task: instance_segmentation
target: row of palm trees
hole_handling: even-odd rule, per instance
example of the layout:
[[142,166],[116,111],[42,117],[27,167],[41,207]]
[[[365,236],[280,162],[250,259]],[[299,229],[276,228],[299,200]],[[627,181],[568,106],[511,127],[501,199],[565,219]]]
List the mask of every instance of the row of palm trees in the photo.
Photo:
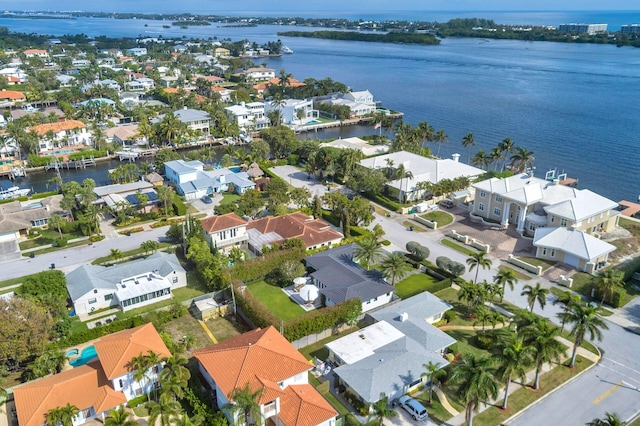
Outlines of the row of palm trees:
[[399,252],[390,253],[385,256],[382,255],[382,242],[374,235],[370,235],[360,241],[354,251],[354,259],[368,270],[370,267],[380,261],[380,269],[384,278],[394,285],[411,271],[412,267],[407,261],[404,255]]
[[533,168],[533,164],[535,160],[534,153],[522,147],[517,147],[510,138],[506,138],[489,151],[481,150],[477,151],[473,158],[471,156],[471,150],[476,144],[472,133],[469,133],[462,138],[462,146],[468,149],[469,154],[468,161],[472,164],[479,167],[484,170],[487,170],[493,165],[495,171],[503,171],[508,168],[515,173],[521,173]]

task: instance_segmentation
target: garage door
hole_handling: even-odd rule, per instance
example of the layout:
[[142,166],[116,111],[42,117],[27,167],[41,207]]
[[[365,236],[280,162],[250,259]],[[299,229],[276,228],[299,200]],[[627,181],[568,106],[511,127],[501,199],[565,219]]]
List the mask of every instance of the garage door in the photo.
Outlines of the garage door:
[[576,268],[578,268],[579,260],[580,259],[576,256],[568,254],[566,254],[565,257],[564,262],[567,264]]

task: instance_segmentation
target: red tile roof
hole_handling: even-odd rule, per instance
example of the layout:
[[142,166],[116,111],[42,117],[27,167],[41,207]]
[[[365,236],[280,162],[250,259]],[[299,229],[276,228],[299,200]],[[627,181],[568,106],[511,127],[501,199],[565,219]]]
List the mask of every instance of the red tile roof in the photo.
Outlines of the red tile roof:
[[277,383],[311,369],[310,363],[273,327],[258,329],[227,340],[207,348],[196,351],[194,354],[202,366],[209,374],[223,393],[228,396],[230,392],[236,388],[242,387],[249,383],[253,390],[266,388],[260,403],[272,401],[277,394],[281,392]]
[[69,130],[86,128],[86,125],[82,121],[76,120],[66,120],[53,123],[47,123],[34,126],[30,127],[28,131],[35,131],[38,135],[43,136],[49,131],[53,131],[54,133],[58,133],[62,131]]
[[302,384],[300,385],[291,385],[286,388],[280,403],[280,412],[278,416],[285,426],[314,426],[326,421],[334,417],[338,414],[332,406],[309,384]]
[[341,234],[333,230],[328,222],[320,219],[314,219],[302,212],[298,211],[290,214],[274,217],[267,217],[249,222],[246,230],[255,229],[264,234],[274,232],[282,237],[282,241],[293,238],[299,238],[305,243],[306,247],[311,247],[339,239],[343,237]]
[[131,359],[142,354],[146,355],[149,350],[154,351],[160,358],[172,356],[171,354],[152,324],[150,323],[131,329],[124,330],[103,337],[94,344],[99,359],[107,377],[111,379],[118,377],[130,371],[129,366]]
[[201,220],[201,224],[206,233],[211,233],[236,227],[245,225],[248,223],[236,214],[232,212],[222,215],[209,217]]
[[24,384],[13,389],[19,425],[24,426],[40,426],[44,424],[46,412],[55,407],[64,406],[68,403],[76,406],[81,410],[91,407],[98,413],[114,408],[126,402],[126,398],[122,392],[117,392],[111,387],[111,383],[104,374],[99,362],[95,361],[89,364],[71,369],[58,374]]
[[26,99],[26,97],[24,93],[18,91],[8,90],[4,90],[0,91],[0,99],[13,100],[22,100]]

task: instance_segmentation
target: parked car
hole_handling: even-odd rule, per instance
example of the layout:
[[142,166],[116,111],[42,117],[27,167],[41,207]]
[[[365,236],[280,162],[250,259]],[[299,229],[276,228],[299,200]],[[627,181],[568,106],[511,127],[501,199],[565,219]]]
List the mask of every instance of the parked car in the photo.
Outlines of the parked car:
[[210,196],[206,195],[201,198],[201,200],[206,204],[212,204],[213,201],[212,200]]
[[451,200],[442,200],[440,203],[441,206],[445,208],[449,209],[453,207],[454,207],[453,201]]
[[422,421],[428,419],[428,414],[426,409],[421,403],[414,399],[408,396],[404,395],[396,400],[392,405],[398,405],[405,409],[412,417],[414,420],[418,420]]

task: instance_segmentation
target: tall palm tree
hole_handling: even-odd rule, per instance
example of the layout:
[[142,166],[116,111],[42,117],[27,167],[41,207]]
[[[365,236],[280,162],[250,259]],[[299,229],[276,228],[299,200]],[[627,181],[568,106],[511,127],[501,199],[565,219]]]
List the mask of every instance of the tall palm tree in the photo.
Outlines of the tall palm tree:
[[133,373],[133,379],[140,384],[143,392],[147,394],[147,400],[150,401],[150,394],[151,393],[147,392],[148,383],[150,379],[148,373],[150,367],[149,360],[146,355],[140,353],[139,355],[134,357],[129,361],[128,366],[129,371]]
[[505,268],[500,270],[499,270],[497,274],[493,277],[493,282],[497,285],[501,286],[502,289],[501,294],[501,298],[500,300],[502,303],[506,287],[508,285],[510,290],[513,291],[515,285],[518,281],[515,274],[515,270]]
[[474,282],[478,282],[478,275],[480,268],[485,269],[490,269],[492,265],[492,260],[488,258],[485,252],[478,252],[470,255],[466,262],[469,267],[469,272],[472,272],[475,267],[476,271]]
[[486,295],[484,287],[470,280],[468,281],[464,281],[460,283],[460,289],[458,292],[458,300],[466,301],[468,310],[468,315],[470,318],[479,306],[483,305],[486,298]]
[[169,426],[172,425],[173,421],[178,417],[182,410],[180,404],[176,401],[171,400],[168,396],[163,394],[159,399],[159,401],[149,401],[147,405],[149,412],[149,425]]
[[454,364],[454,368],[450,379],[452,383],[459,383],[459,395],[466,405],[465,416],[468,426],[473,426],[473,413],[478,409],[481,402],[497,398],[498,394],[498,386],[491,371],[493,363],[492,357],[486,356],[477,356],[472,353],[467,353],[462,356],[462,360]]
[[378,401],[370,405],[370,414],[367,419],[367,423],[374,419],[377,421],[379,426],[382,426],[384,419],[390,419],[394,417],[398,416],[397,411],[388,406],[388,399],[384,393],[381,393]]
[[566,312],[562,312],[557,314],[560,319],[571,325],[570,334],[575,337],[571,361],[569,367],[574,367],[577,354],[577,350],[581,345],[587,333],[590,340],[598,339],[598,342],[602,340],[602,330],[608,330],[608,326],[597,314],[597,308],[587,305],[574,305],[572,309]]
[[[580,305],[582,302],[582,297],[568,290],[559,295],[557,299],[552,302],[553,305],[562,304],[564,312],[569,311],[575,305]],[[564,319],[561,322],[561,331],[564,331],[565,322]]]
[[173,425],[176,426],[200,426],[202,425],[204,421],[202,417],[198,415],[196,415],[190,418],[185,414],[183,414],[183,415],[175,419]]
[[486,323],[492,324],[493,329],[500,321],[503,325],[506,319],[498,312],[493,309],[487,307],[483,305],[479,305],[475,311],[475,315],[476,319],[473,324],[474,326],[479,323],[483,324],[482,325],[482,331],[484,334]]
[[535,374],[533,389],[538,390],[540,386],[540,377],[543,365],[552,362],[558,362],[561,358],[564,351],[564,346],[556,338],[560,335],[561,331],[546,319],[541,319],[537,324],[527,327],[519,331],[525,338],[526,344],[534,350],[533,357],[536,369]]
[[58,214],[54,214],[48,219],[47,224],[49,229],[57,229],[60,238],[62,238],[61,226],[66,222],[64,218],[60,215]]
[[531,365],[533,361],[533,348],[525,344],[522,337],[517,334],[512,334],[506,341],[501,344],[501,350],[497,356],[500,363],[498,368],[497,373],[505,382],[505,390],[502,409],[507,409],[510,384],[514,376],[520,379],[523,384],[526,380],[527,367]]
[[503,158],[504,161],[502,166],[502,170],[504,170],[505,165],[506,161],[506,156],[507,156],[513,153],[515,149],[515,145],[511,138],[506,137],[501,143],[500,141],[499,145],[498,145],[503,152],[505,156]]
[[523,173],[528,169],[532,169],[535,158],[533,152],[521,147],[517,147],[514,152],[510,159],[510,164],[511,168],[514,173]]
[[586,426],[625,426],[629,423],[621,420],[617,414],[613,413],[607,412],[604,419],[600,419],[598,418],[594,419],[586,424]]
[[381,262],[382,272],[384,277],[391,280],[391,284],[395,285],[397,279],[401,279],[413,269],[408,263],[404,255],[399,252],[395,252],[387,255]]
[[471,159],[471,164],[479,167],[483,170],[486,170],[489,165],[490,165],[492,161],[491,159],[491,155],[487,153],[483,150],[479,150],[474,156],[472,160]]
[[550,291],[549,289],[542,287],[540,283],[538,282],[535,287],[527,284],[523,287],[523,291],[521,292],[521,296],[527,296],[527,301],[531,312],[533,312],[534,306],[537,301],[541,308],[544,309],[546,302],[546,298]]
[[131,413],[125,410],[124,406],[121,406],[116,409],[109,410],[109,417],[106,418],[104,422],[105,426],[137,426],[140,424],[134,420],[129,418]]
[[438,144],[437,157],[440,157],[440,148],[448,141],[448,137],[445,133],[444,130],[441,130],[437,131],[433,137],[433,138]]
[[[249,426],[251,418],[253,418],[255,423],[261,415],[259,402],[264,392],[264,387],[253,391],[249,382],[242,387],[236,388],[229,393],[228,398],[230,403],[225,407],[233,413],[234,420],[238,414],[241,414],[244,420],[244,425]],[[237,421],[233,423],[239,424]]]
[[609,269],[599,275],[596,279],[596,288],[598,289],[598,293],[602,296],[600,304],[604,304],[606,299],[611,300],[616,290],[617,289],[623,287],[624,283],[624,272],[622,271],[611,269]]
[[380,258],[381,254],[381,250],[382,244],[375,236],[371,235],[361,240],[357,245],[354,250],[354,259],[368,270],[370,266],[374,263]]
[[171,203],[175,195],[175,193],[171,188],[163,186],[158,186],[156,190],[158,197],[158,199],[164,204],[165,219],[168,219],[169,212],[168,209],[169,204]]
[[426,371],[421,375],[426,377],[429,384],[429,403],[432,403],[432,394],[434,383],[435,374],[439,371],[441,367],[441,363],[437,362],[435,363],[429,360],[428,364],[422,364]]
[[161,359],[164,364],[162,370],[159,375],[159,380],[163,382],[175,378],[177,379],[186,386],[191,376],[190,370],[186,367],[187,363],[187,359],[179,355],[175,355],[170,357]]
[[79,413],[79,408],[76,406],[69,403],[62,407],[58,406],[51,409],[46,412],[45,417],[46,425],[55,426],[59,425],[64,426],[72,426],[73,422],[73,418]]
[[463,147],[468,149],[468,163],[472,162],[471,161],[471,148],[476,146],[476,143],[474,139],[473,134],[469,131],[462,139],[462,145]]

